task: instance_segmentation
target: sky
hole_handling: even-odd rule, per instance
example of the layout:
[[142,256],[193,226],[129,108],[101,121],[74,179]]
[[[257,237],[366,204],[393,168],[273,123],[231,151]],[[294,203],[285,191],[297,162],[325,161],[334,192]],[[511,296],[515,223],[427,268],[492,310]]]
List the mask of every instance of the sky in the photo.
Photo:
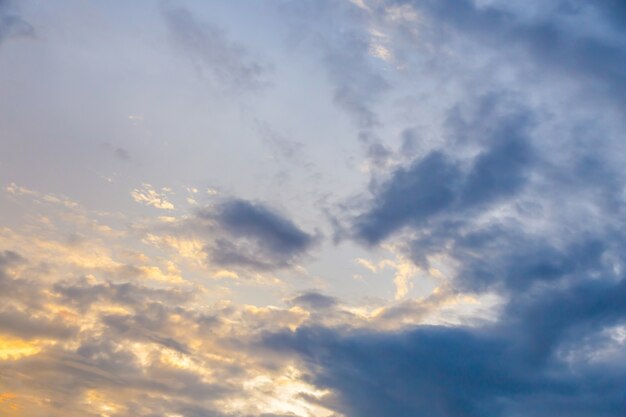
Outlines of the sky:
[[626,411],[626,58],[626,3],[621,0],[134,0],[0,0],[0,415],[10,417],[492,417],[619,417]]

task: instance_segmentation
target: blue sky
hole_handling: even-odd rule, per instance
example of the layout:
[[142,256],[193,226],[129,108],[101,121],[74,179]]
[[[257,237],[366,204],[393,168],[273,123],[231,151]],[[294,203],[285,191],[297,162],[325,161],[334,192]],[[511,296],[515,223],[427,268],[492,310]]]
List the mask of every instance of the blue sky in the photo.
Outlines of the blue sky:
[[626,244],[626,146],[626,7],[621,0],[368,0],[168,1],[0,0],[0,414],[9,416],[326,417],[621,416],[626,408],[626,288],[623,255]]

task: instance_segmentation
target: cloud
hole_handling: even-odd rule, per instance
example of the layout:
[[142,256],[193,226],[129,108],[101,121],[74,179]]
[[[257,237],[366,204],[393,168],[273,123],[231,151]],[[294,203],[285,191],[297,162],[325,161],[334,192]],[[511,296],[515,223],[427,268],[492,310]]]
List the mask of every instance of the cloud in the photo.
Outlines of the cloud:
[[134,189],[131,193],[133,200],[139,203],[143,203],[149,206],[164,210],[171,210],[175,209],[174,204],[169,201],[167,196],[171,191],[169,188],[165,187],[160,192],[155,190],[151,184],[143,184],[141,188]]
[[264,83],[263,78],[268,68],[250,57],[246,49],[241,45],[228,39],[224,31],[212,23],[204,21],[200,22],[189,10],[182,8],[165,7],[162,12],[173,39],[178,47],[182,48],[204,74],[205,70],[212,82],[219,86],[225,87],[230,90],[254,90],[260,88]]
[[[613,32],[604,37],[593,31],[577,33],[563,21],[587,20],[589,8],[598,8],[617,30],[623,29],[606,11],[619,16],[622,10],[615,2],[601,2],[571,15],[519,15],[496,2],[479,6],[473,2],[402,1],[385,3],[373,13],[392,5],[406,6],[419,13],[424,37],[454,49],[454,54],[433,56],[454,79],[463,78],[457,71],[468,70],[465,87],[445,111],[439,138],[420,137],[420,146],[411,146],[412,162],[372,173],[368,200],[349,220],[351,237],[369,246],[393,246],[425,270],[436,260],[449,266],[453,279],[441,282],[447,293],[418,300],[407,300],[380,310],[370,322],[380,327],[370,328],[310,322],[293,331],[266,333],[260,344],[276,355],[293,355],[316,387],[332,392],[321,402],[347,417],[393,415],[539,417],[554,415],[617,417],[626,405],[623,394],[626,367],[620,364],[625,352],[624,340],[613,335],[626,324],[624,265],[619,254],[624,252],[624,189],[614,181],[624,176],[612,153],[619,152],[620,130],[602,130],[602,123],[590,122],[589,103],[607,99],[607,108],[623,113],[624,78],[625,56],[623,41]],[[505,89],[495,82],[472,89],[471,83],[482,83],[478,76],[504,66],[501,61],[512,55],[517,71],[551,81],[554,75],[568,80],[569,93],[576,89],[576,100],[564,103],[546,99],[539,105],[534,94],[509,93],[526,85],[522,75]],[[484,297],[491,294],[501,300],[487,320],[449,321],[446,326],[425,326],[432,311],[453,298]],[[455,67],[451,55],[466,63],[472,60],[455,43],[480,44],[479,52],[499,57],[473,73],[472,63]],[[558,90],[543,86],[532,91],[544,98]]]
[[[332,390],[333,396],[323,402],[349,417],[358,416],[362,417],[386,415],[405,416],[423,415],[438,416],[545,416],[557,414],[580,416],[594,415],[612,417],[619,416],[626,403],[621,395],[626,368],[620,365],[611,369],[609,363],[589,362],[567,350],[594,350],[603,339],[597,334],[598,329],[626,319],[623,303],[618,302],[624,295],[624,282],[614,284],[585,284],[564,292],[558,290],[519,304],[494,326],[481,326],[477,328],[426,326],[395,332],[302,327],[294,332],[285,332],[266,335],[262,342],[265,347],[280,354],[294,354],[307,367],[309,376],[318,388]],[[592,346],[581,346],[581,339]]]
[[21,263],[25,261],[24,258],[17,253],[12,251],[8,251],[4,250],[0,255],[0,279],[4,280],[7,278],[7,274],[6,270],[10,267]]
[[[553,71],[579,81],[581,86],[589,86],[607,97],[612,97],[622,103],[626,93],[624,69],[626,62],[626,49],[620,37],[603,37],[588,33],[580,34],[561,24],[561,18],[567,18],[567,14],[559,14],[559,9],[547,8],[548,12],[533,19],[522,19],[521,15],[505,9],[497,4],[479,6],[470,0],[454,1],[392,1],[388,4],[409,5],[429,17],[429,22],[443,32],[449,32],[471,37],[477,42],[484,42],[488,48],[512,52],[516,59],[522,61],[530,59],[535,68],[545,73]],[[613,20],[624,11],[623,7],[612,1],[605,1],[591,6],[600,9],[608,20]],[[570,19],[580,18],[583,23],[591,24],[582,9],[590,5],[585,2],[573,2],[579,7],[579,12],[569,15]]]
[[[214,278],[225,278],[254,277],[267,283],[278,283],[275,277],[263,275],[272,271],[295,268],[300,261],[306,260],[310,252],[320,241],[320,232],[310,233],[304,230],[284,213],[262,202],[223,197],[214,204],[196,209],[192,215],[188,216],[161,218],[155,223],[148,223],[141,228],[144,242],[161,249],[171,250],[177,258],[175,262],[183,262],[195,268],[200,268],[211,273]],[[164,281],[168,280],[174,282],[179,274],[176,269],[166,264],[166,274],[163,269],[145,266],[120,265],[116,273],[126,272]]]
[[626,20],[626,5],[619,0],[602,0],[587,4],[584,2],[575,2],[576,5],[584,7],[593,7],[598,9],[605,14],[606,18],[612,22],[620,31],[624,31],[626,27],[624,23]]
[[77,331],[76,327],[40,304],[44,296],[35,282],[21,276],[28,262],[23,256],[11,251],[0,252],[0,299],[2,303],[0,310],[0,334],[8,334],[21,339],[67,339],[75,335]]
[[524,349],[525,356],[528,360],[541,365],[573,355],[576,360],[581,360],[580,367],[594,364],[575,356],[575,352],[594,351],[601,340],[598,332],[626,322],[626,307],[622,301],[626,293],[626,280],[621,279],[617,281],[601,280],[576,283],[566,288],[552,288],[541,293],[528,296],[508,305],[503,325],[509,325],[517,331],[512,337],[516,343]]
[[336,104],[348,111],[359,127],[366,129],[373,128],[380,122],[378,117],[372,108],[388,88],[388,84],[383,75],[374,69],[368,61],[370,46],[365,34],[352,31],[338,34],[333,38],[327,40],[324,60],[326,64],[329,77],[335,86],[333,98]]
[[273,159],[282,159],[289,162],[294,162],[301,159],[304,146],[302,142],[291,140],[285,137],[275,130],[268,124],[262,121],[256,121],[255,126],[262,140],[271,150]]
[[[312,386],[299,380],[297,370],[286,371],[249,351],[247,339],[259,331],[296,327],[306,316],[305,312],[298,308],[284,309],[273,307],[236,306],[196,304],[202,295],[197,292],[183,292],[174,288],[155,288],[130,282],[116,283],[102,281],[94,276],[49,282],[37,275],[37,284],[26,282],[24,288],[31,292],[30,298],[20,294],[18,300],[11,301],[15,293],[0,293],[4,308],[0,309],[2,341],[0,345],[0,366],[6,379],[2,389],[10,394],[15,410],[28,417],[42,414],[76,416],[105,412],[121,416],[183,415],[188,416],[293,416],[293,410],[316,410],[317,415],[328,416],[332,413],[315,403],[314,398],[300,398],[304,394],[318,395]],[[0,253],[0,277],[16,285],[22,283],[21,273],[34,274],[35,270],[22,268],[31,262],[14,252]],[[22,303],[32,298],[26,315]],[[43,397],[51,399],[43,402],[30,400]]]
[[111,143],[102,143],[102,148],[109,152],[116,158],[120,160],[120,161],[129,162],[133,159],[129,150],[121,146],[117,146]]
[[[489,2],[444,0],[323,2],[280,2],[306,54],[316,54],[330,82],[332,100],[353,119],[371,168],[364,179],[350,173],[329,185],[328,193],[362,192],[344,206],[345,237],[365,245],[332,250],[330,258],[305,264],[321,237],[295,218],[262,202],[213,195],[214,204],[189,213],[174,210],[169,188],[157,189],[147,184],[132,191],[133,200],[174,214],[153,218],[91,211],[60,195],[41,193],[10,183],[5,192],[16,229],[0,228],[0,274],[0,369],[4,391],[20,416],[164,416],[367,417],[372,416],[615,417],[623,415],[626,374],[625,181],[623,158],[624,38],[624,5],[616,1]],[[211,81],[232,90],[253,90],[262,86],[268,69],[233,37],[182,8],[166,8],[162,12],[174,42]],[[300,146],[259,122],[256,127],[270,148],[287,159],[298,157]],[[0,40],[33,30],[0,0]],[[358,256],[358,264],[376,274],[350,284],[349,275],[324,278],[325,267],[340,272]],[[351,295],[352,305],[337,297],[352,285],[371,286]],[[281,279],[265,279],[261,292],[252,277],[280,270]],[[423,297],[411,298],[411,285],[426,290],[431,283],[437,288]],[[310,265],[305,284],[293,276]],[[121,160],[130,157],[124,149],[109,148]],[[380,260],[377,250],[392,252],[397,258]],[[397,300],[383,299],[381,293],[393,295],[394,279]],[[243,304],[262,299],[263,305]]]
[[31,37],[35,34],[33,26],[19,16],[13,1],[9,0],[0,0],[0,44],[5,40],[9,38],[23,36]]
[[312,310],[324,310],[331,309],[338,305],[339,301],[337,298],[326,295],[313,291],[309,291],[301,294],[297,296],[290,300],[290,304],[302,306]]
[[159,334],[170,333],[166,325],[169,313],[169,311],[161,305],[157,303],[151,303],[146,311],[134,315],[126,314],[105,314],[101,316],[102,323],[106,326],[111,333],[123,338],[140,341],[147,343],[154,342],[181,353],[188,354],[190,349],[182,343],[170,337],[162,336]]
[[214,210],[204,210],[199,213],[199,218],[213,221],[221,234],[213,243],[208,244],[206,249],[212,262],[225,267],[239,266],[267,270],[291,266],[315,244],[316,237],[302,230],[290,220],[269,207],[262,204],[240,199],[231,199],[222,203]]
[[299,252],[306,249],[312,242],[312,237],[301,230],[292,222],[263,205],[243,200],[230,200],[219,207],[216,219],[221,227],[235,236],[249,237],[263,240],[264,244],[269,246],[272,250],[277,252],[281,251],[286,253]]
[[9,334],[24,339],[40,338],[51,339],[67,339],[75,334],[78,330],[60,318],[51,319],[45,316],[39,318],[34,312],[12,311],[0,311],[0,333]]
[[365,170],[384,168],[391,163],[391,152],[380,136],[379,131],[384,128],[384,119],[383,104],[393,91],[394,59],[393,53],[387,46],[388,41],[386,33],[380,32],[379,18],[370,7],[359,1],[346,1],[321,3],[313,1],[290,1],[280,4],[280,11],[290,25],[289,41],[291,46],[299,46],[308,56],[312,54],[322,64],[332,91],[332,101],[339,109],[343,110],[350,120],[358,129],[356,136],[366,157]]
[[372,51],[381,50],[373,44],[373,37],[369,30],[369,17],[365,10],[348,2],[338,2],[320,3],[312,1],[286,2],[282,9],[292,26],[290,40],[294,42],[301,42],[308,54],[312,50],[317,51],[333,88],[333,99],[336,105],[345,110],[357,126],[366,133],[381,123],[375,110],[376,106],[391,86],[384,73],[373,61]]
[[59,295],[62,301],[67,304],[82,310],[89,308],[92,304],[100,302],[110,302],[127,306],[131,306],[142,303],[148,300],[171,303],[183,303],[189,301],[192,297],[191,293],[175,289],[159,289],[136,285],[130,282],[117,283],[105,282],[92,282],[88,279],[84,278],[70,282],[62,281],[56,282],[53,286],[55,293]]
[[449,206],[454,202],[455,194],[454,187],[460,179],[460,172],[442,153],[434,152],[416,163],[408,170],[401,169],[395,172],[389,182],[383,186],[379,194],[374,199],[372,209],[358,216],[354,224],[355,233],[359,238],[371,244],[377,243],[408,223],[418,223],[424,220]]
[[[288,403],[306,404],[296,398],[297,393],[269,392],[267,387],[245,387],[246,397],[239,398],[247,382],[262,375],[266,378],[283,378],[282,388],[289,381],[259,363],[240,346],[257,329],[277,329],[300,321],[303,313],[295,310],[194,306],[199,293],[169,287],[159,288],[128,282],[112,283],[93,276],[67,279],[45,276],[33,266],[33,262],[14,252],[0,252],[1,321],[0,366],[6,379],[2,392],[9,392],[16,411],[25,416],[48,415],[82,416],[106,411],[121,416],[149,416],[157,414],[206,415],[261,415],[255,404],[259,401],[267,401],[265,411],[280,410],[276,397]],[[228,323],[237,321],[245,325],[234,328]],[[30,400],[45,397],[51,400],[43,402]]]
[[[487,143],[486,148],[468,162],[456,160],[442,151],[436,150],[421,158],[417,158],[409,167],[401,167],[393,172],[389,179],[375,188],[370,208],[354,219],[353,230],[357,238],[369,244],[376,244],[408,225],[418,228],[427,225],[430,220],[438,215],[452,216],[465,214],[470,210],[485,210],[486,206],[515,195],[523,186],[527,180],[528,171],[535,158],[528,134],[527,117],[492,118],[492,126],[480,140]],[[491,116],[483,114],[482,119]],[[463,163],[470,166],[464,169]]]

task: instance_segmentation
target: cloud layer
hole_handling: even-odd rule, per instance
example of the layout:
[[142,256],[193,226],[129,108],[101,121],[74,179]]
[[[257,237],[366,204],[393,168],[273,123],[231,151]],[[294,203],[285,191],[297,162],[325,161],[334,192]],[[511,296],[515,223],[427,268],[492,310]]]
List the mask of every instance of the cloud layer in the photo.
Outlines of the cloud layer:
[[626,263],[626,177],[624,151],[626,80],[626,8],[621,1],[387,0],[271,1],[261,7],[250,2],[135,4],[78,4],[69,0],[52,7],[28,0],[19,3],[0,0],[0,82],[6,98],[0,105],[0,271],[0,416],[198,417],[357,417],[392,416],[475,417],[622,416],[626,407]]

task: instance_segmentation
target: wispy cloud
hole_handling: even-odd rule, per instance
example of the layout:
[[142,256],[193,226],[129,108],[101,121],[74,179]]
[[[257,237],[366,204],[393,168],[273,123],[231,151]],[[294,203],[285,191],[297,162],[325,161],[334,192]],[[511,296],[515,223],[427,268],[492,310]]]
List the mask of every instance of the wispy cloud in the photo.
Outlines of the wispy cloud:
[[175,44],[185,52],[203,73],[207,75],[216,86],[226,88],[230,90],[256,90],[264,84],[263,78],[267,70],[267,66],[254,59],[243,45],[230,40],[222,29],[210,22],[200,21],[188,9],[169,7],[165,6],[162,12]]
[[21,17],[18,11],[16,3],[11,0],[2,0],[0,3],[0,44],[7,39],[14,37],[18,37],[22,36],[31,37],[35,35],[34,27]]

